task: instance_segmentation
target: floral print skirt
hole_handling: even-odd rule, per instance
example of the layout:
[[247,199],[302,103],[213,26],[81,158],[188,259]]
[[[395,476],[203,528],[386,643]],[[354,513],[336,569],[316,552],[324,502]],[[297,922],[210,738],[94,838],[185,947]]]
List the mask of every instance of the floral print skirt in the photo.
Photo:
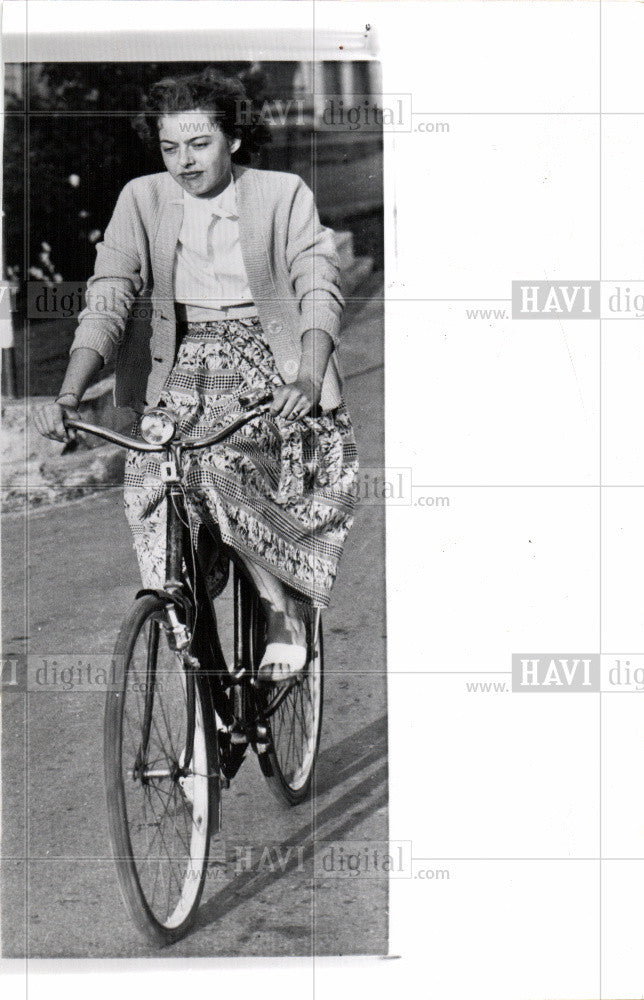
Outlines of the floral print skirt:
[[[265,415],[250,422],[225,441],[213,447],[190,452],[185,456],[182,477],[193,535],[201,524],[220,536],[226,544],[263,567],[288,586],[299,599],[315,607],[327,606],[346,537],[352,522],[357,488],[358,463],[353,428],[343,403],[335,411],[290,422]],[[165,384],[159,403],[178,414],[180,431],[193,437],[205,436],[228,423],[242,410],[238,401],[240,393],[284,384],[257,317],[178,324],[177,333],[182,337],[174,366]],[[124,500],[144,587],[162,587],[165,575],[165,504],[160,477],[160,455],[128,451],[126,461]],[[226,561],[211,566],[210,587],[216,593],[217,581],[225,583]]]

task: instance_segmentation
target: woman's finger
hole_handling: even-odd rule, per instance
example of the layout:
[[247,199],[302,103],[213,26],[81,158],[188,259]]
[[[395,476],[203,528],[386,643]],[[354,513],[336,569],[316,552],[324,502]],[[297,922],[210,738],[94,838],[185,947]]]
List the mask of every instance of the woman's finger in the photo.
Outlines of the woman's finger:
[[270,412],[275,416],[285,417],[287,413],[291,410],[297,398],[298,394],[296,390],[289,386],[284,386],[276,393],[274,402]]
[[294,419],[294,414],[299,408],[301,404],[306,402],[301,392],[296,391],[287,399],[280,415],[285,419]]
[[53,438],[55,434],[55,425],[52,412],[49,408],[41,407],[34,414],[34,423],[39,433],[46,437]]
[[40,409],[35,409],[33,415],[34,425],[36,429],[41,435],[45,435],[46,431],[46,426],[41,414]]
[[55,428],[57,437],[61,440],[67,440],[69,436],[69,432],[68,432],[63,419],[63,411],[61,410],[56,416],[56,424]]
[[64,411],[71,417],[78,419],[79,415],[76,411],[62,407],[57,404],[50,404],[39,408],[34,413],[34,424],[39,433],[52,440],[63,441],[73,440],[76,436],[76,429],[67,429],[64,423],[63,416]]
[[62,419],[62,411],[57,407],[52,413],[51,417],[52,429],[52,436],[57,440],[64,440],[65,436],[65,428]]
[[312,404],[306,393],[294,384],[290,384],[282,387],[275,392],[274,400],[270,410],[272,416],[279,416],[284,419],[292,421],[301,418],[310,412],[312,408]]
[[272,416],[276,416],[280,414],[289,391],[287,386],[282,386],[275,390],[273,401],[270,406],[269,412]]
[[296,405],[287,419],[294,420],[300,419],[305,416],[311,411],[312,406],[309,400],[301,399]]
[[77,436],[77,432],[75,428],[71,428],[66,426],[63,420],[63,414],[71,419],[80,419],[80,414],[75,410],[64,407],[61,416],[61,430],[64,440],[69,441],[74,441]]

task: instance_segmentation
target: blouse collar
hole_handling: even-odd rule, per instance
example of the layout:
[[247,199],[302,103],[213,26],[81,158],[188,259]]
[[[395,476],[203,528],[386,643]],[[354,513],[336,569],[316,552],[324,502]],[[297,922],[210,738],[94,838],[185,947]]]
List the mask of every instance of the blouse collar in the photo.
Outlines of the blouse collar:
[[209,217],[215,215],[223,218],[238,219],[238,214],[234,181],[232,177],[226,188],[216,196],[199,198],[191,195],[183,188],[184,209],[197,215]]

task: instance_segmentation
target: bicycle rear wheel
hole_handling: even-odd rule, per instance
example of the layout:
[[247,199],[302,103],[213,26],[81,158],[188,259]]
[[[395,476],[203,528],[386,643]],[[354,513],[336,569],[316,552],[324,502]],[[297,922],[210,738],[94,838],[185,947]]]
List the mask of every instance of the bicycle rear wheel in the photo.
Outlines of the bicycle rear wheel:
[[[107,696],[104,733],[105,772],[109,829],[121,891],[132,919],[147,938],[159,945],[177,941],[189,929],[199,904],[207,869],[212,795],[217,784],[216,745],[212,740],[209,706],[205,702],[202,688],[193,671],[185,669],[180,655],[169,645],[166,612],[167,602],[153,594],[138,598],[124,621],[115,648],[114,659],[117,682]],[[192,743],[191,761],[186,762],[186,748]]]
[[[260,711],[264,719],[267,732],[266,751],[259,753],[260,766],[272,791],[279,800],[291,805],[297,805],[306,799],[310,792],[318,751],[321,732],[323,704],[323,648],[322,625],[319,621],[315,646],[310,636],[309,643],[312,654],[302,677],[288,688],[281,685],[262,686],[260,697]],[[257,631],[263,638],[263,631],[260,627]],[[258,645],[263,649],[263,642]]]

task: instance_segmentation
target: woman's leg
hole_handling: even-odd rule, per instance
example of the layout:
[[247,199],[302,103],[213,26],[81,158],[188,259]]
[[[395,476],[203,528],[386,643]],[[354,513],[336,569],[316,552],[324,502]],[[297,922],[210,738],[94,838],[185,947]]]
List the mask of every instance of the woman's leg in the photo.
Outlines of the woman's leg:
[[258,591],[267,622],[267,642],[280,642],[304,647],[306,643],[306,632],[302,605],[289,594],[281,581],[267,570],[247,557],[242,558]]
[[301,650],[306,649],[306,641],[305,608],[289,594],[282,582],[267,570],[247,557],[242,558],[258,591],[267,623],[266,645],[279,644],[293,647],[293,655],[287,658],[282,651],[283,659],[270,662],[270,673],[272,680],[277,681],[289,677],[301,663]]

